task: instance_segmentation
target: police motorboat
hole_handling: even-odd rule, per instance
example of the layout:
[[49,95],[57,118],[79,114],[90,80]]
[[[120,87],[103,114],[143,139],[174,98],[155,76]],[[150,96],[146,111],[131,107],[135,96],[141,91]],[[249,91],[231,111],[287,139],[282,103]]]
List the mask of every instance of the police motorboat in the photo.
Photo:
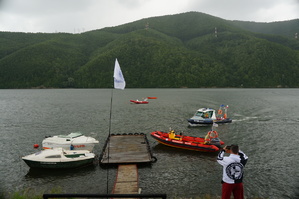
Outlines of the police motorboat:
[[216,113],[216,110],[215,109],[209,108],[202,108],[198,109],[194,115],[194,116],[187,120],[189,124],[189,126],[202,126],[211,125],[214,123],[219,123],[217,124],[224,123],[231,123],[232,121],[232,119],[228,118],[227,112],[228,106],[223,105],[222,104]]

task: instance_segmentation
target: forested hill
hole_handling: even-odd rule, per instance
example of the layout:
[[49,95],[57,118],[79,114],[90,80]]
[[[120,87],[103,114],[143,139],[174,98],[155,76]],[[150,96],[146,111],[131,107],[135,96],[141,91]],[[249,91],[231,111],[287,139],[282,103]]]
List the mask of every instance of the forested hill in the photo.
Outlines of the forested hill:
[[[41,33],[22,33],[0,32],[0,88],[32,88],[36,87],[63,88],[112,88],[114,64],[116,57],[119,62],[127,84],[126,88],[174,88],[187,87],[191,88],[208,87],[243,87],[247,88],[292,87],[299,87],[299,40],[294,38],[295,32],[299,32],[298,20],[277,23],[281,28],[269,28],[268,24],[258,24],[260,28],[252,29],[252,22],[230,21],[198,12],[190,12],[181,14],[148,18],[114,27],[105,28],[78,34],[55,33],[51,34]],[[282,28],[289,33],[281,32]]]
[[286,21],[282,21],[267,23],[258,22],[233,21],[233,24],[250,31],[258,33],[271,34],[285,36],[289,38],[294,38],[299,36],[299,19],[295,19],[293,20]]

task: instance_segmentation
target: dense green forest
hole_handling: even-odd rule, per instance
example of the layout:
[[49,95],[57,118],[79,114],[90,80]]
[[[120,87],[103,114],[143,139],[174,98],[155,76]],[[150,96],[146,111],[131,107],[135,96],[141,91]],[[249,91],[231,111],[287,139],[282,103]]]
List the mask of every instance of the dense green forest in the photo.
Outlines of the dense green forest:
[[295,34],[299,32],[299,19],[284,22],[262,23],[235,21],[230,21],[195,11],[181,14],[148,18],[114,27],[110,27],[78,34],[56,33],[26,33],[0,32],[0,88],[112,88],[114,64],[116,58],[118,59],[126,81],[127,88],[177,88],[186,87],[190,88],[213,87],[275,88],[280,87],[299,88],[299,40],[295,38]]

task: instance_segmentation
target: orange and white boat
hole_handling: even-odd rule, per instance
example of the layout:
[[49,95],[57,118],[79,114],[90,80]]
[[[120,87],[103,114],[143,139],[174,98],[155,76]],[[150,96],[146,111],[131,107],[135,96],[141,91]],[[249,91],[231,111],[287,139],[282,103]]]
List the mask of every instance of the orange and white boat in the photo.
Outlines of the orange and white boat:
[[147,99],[141,101],[137,99],[138,100],[130,100],[131,103],[140,104],[148,104],[149,102],[148,103]]

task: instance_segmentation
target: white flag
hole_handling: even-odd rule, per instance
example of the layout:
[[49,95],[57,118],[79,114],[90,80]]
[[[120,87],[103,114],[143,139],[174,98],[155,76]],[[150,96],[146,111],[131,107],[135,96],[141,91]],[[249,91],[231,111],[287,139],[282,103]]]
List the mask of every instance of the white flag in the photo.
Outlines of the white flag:
[[114,75],[114,88],[118,89],[122,89],[122,90],[124,89],[126,84],[122,73],[121,69],[117,60],[117,58],[115,62]]

